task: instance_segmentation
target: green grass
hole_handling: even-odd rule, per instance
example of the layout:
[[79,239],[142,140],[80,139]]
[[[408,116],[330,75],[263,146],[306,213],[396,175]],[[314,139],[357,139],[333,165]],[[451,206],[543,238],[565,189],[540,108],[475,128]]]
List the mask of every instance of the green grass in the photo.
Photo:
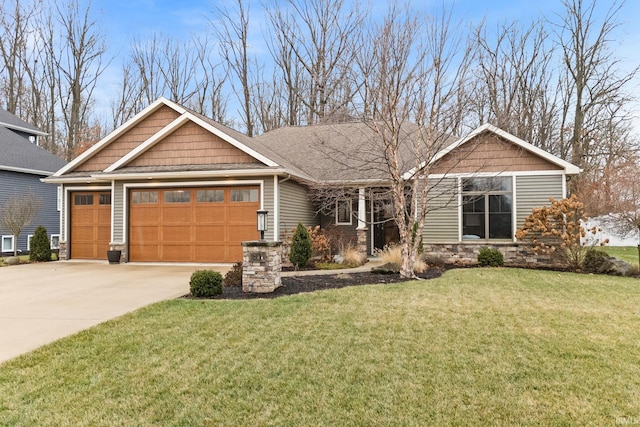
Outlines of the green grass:
[[605,246],[601,248],[609,255],[627,262],[632,265],[639,266],[638,250],[638,246]]
[[89,425],[167,425],[172,426],[215,425],[291,426],[556,425],[615,425],[617,421],[640,418],[640,330],[638,323],[640,284],[636,279],[513,269],[464,269],[449,271],[438,280],[355,287],[267,300],[233,301],[178,300],[157,304],[60,341],[0,366],[0,425]]

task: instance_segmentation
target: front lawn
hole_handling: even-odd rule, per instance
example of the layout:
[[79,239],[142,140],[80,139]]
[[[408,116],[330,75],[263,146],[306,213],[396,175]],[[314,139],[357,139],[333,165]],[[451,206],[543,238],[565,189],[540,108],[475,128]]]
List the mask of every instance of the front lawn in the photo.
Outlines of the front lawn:
[[446,272],[442,277],[428,281],[353,287],[265,300],[237,301],[222,300],[208,301],[183,299],[157,304],[58,342],[0,366],[0,425],[271,425],[275,426],[410,425],[614,425],[640,419],[640,282],[636,279],[514,269],[461,269]]

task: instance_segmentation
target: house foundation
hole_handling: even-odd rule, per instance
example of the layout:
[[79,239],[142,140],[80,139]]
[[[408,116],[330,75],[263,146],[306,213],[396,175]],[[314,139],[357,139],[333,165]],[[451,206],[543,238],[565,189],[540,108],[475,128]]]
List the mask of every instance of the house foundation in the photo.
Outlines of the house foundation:
[[267,293],[272,292],[281,285],[282,255],[282,242],[254,241],[242,242],[243,250],[243,265],[242,282],[243,292]]
[[477,257],[480,250],[485,247],[499,250],[503,255],[505,265],[515,267],[544,267],[560,269],[566,267],[566,261],[562,255],[558,253],[550,254],[535,253],[533,244],[525,243],[458,243],[424,243],[424,249],[423,256],[428,263],[439,262],[446,264],[466,266],[477,265]]

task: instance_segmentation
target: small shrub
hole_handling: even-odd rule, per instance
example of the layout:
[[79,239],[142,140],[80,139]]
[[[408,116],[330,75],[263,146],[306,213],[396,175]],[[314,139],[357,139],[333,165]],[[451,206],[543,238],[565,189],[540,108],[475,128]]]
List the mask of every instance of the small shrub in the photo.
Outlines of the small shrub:
[[[402,256],[401,247],[398,245],[388,245],[382,250],[377,252],[377,256],[379,257],[384,264],[392,264],[398,267],[399,270],[402,263]],[[414,263],[414,272],[418,273],[422,273],[427,269],[427,265],[422,257],[418,255]]]
[[311,257],[312,253],[312,243],[307,228],[302,223],[298,223],[296,230],[292,238],[291,246],[289,255],[289,259],[296,269],[305,266]]
[[233,265],[230,271],[228,271],[224,277],[224,286],[235,286],[239,287],[242,286],[242,279],[243,267],[242,262],[238,262]]
[[212,297],[222,293],[222,285],[223,279],[221,273],[210,270],[198,270],[193,273],[190,280],[190,290],[193,297]]
[[360,252],[356,247],[349,245],[342,250],[342,255],[344,259],[343,264],[349,267],[357,267],[363,265],[366,261],[366,255]]
[[418,256],[415,261],[413,269],[415,273],[422,273],[427,269],[427,265],[426,263],[421,256]]
[[615,268],[608,255],[604,252],[597,250],[591,249],[586,252],[582,264],[582,269],[586,272],[598,274],[608,274],[615,270]]
[[425,256],[424,259],[427,265],[430,265],[434,267],[442,267],[446,266],[446,262],[444,258],[441,256],[433,255],[429,255],[431,256]]
[[34,235],[31,240],[30,246],[30,250],[29,259],[36,262],[44,262],[51,261],[51,253],[50,242],[45,228],[39,225],[35,230]]
[[503,255],[498,249],[492,248],[484,247],[479,250],[477,259],[480,266],[484,266],[499,267],[504,265],[504,260]]

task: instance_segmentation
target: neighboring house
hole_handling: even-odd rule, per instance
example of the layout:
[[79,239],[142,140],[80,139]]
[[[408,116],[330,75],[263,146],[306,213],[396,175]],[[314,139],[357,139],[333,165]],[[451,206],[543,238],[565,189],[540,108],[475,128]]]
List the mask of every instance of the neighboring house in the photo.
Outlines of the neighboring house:
[[[368,252],[394,240],[392,222],[384,220],[389,210],[372,196],[373,189],[385,187],[385,172],[375,165],[375,150],[370,149],[375,135],[363,123],[352,123],[282,128],[256,138],[250,138],[162,97],[46,180],[63,186],[61,254],[64,258],[105,259],[108,248],[122,250],[124,261],[215,262],[233,262],[241,259],[241,241],[258,239],[256,210],[269,210],[267,239],[281,239],[299,222],[309,225],[331,226],[367,245]],[[550,197],[562,198],[566,195],[568,178],[579,172],[578,168],[493,126],[485,125],[460,140],[454,140],[438,155],[432,165],[435,201],[441,208],[429,213],[423,238],[426,244],[438,244],[449,249],[466,244],[513,244],[515,231],[534,207],[547,204]],[[337,202],[331,214],[317,214],[318,208],[309,196],[309,189],[320,184],[329,184],[355,188],[358,198]],[[412,163],[405,152],[408,173]]]
[[9,231],[0,228],[1,250],[3,255],[13,254],[16,247],[20,252],[28,251],[31,236],[37,226],[45,226],[50,237],[52,248],[57,248],[60,234],[60,208],[58,202],[58,191],[56,186],[41,182],[41,178],[48,176],[65,165],[64,161],[38,146],[38,138],[47,134],[23,121],[0,107],[0,206],[13,196],[27,194],[31,191],[42,199],[42,208],[31,224],[23,229],[16,241]]

